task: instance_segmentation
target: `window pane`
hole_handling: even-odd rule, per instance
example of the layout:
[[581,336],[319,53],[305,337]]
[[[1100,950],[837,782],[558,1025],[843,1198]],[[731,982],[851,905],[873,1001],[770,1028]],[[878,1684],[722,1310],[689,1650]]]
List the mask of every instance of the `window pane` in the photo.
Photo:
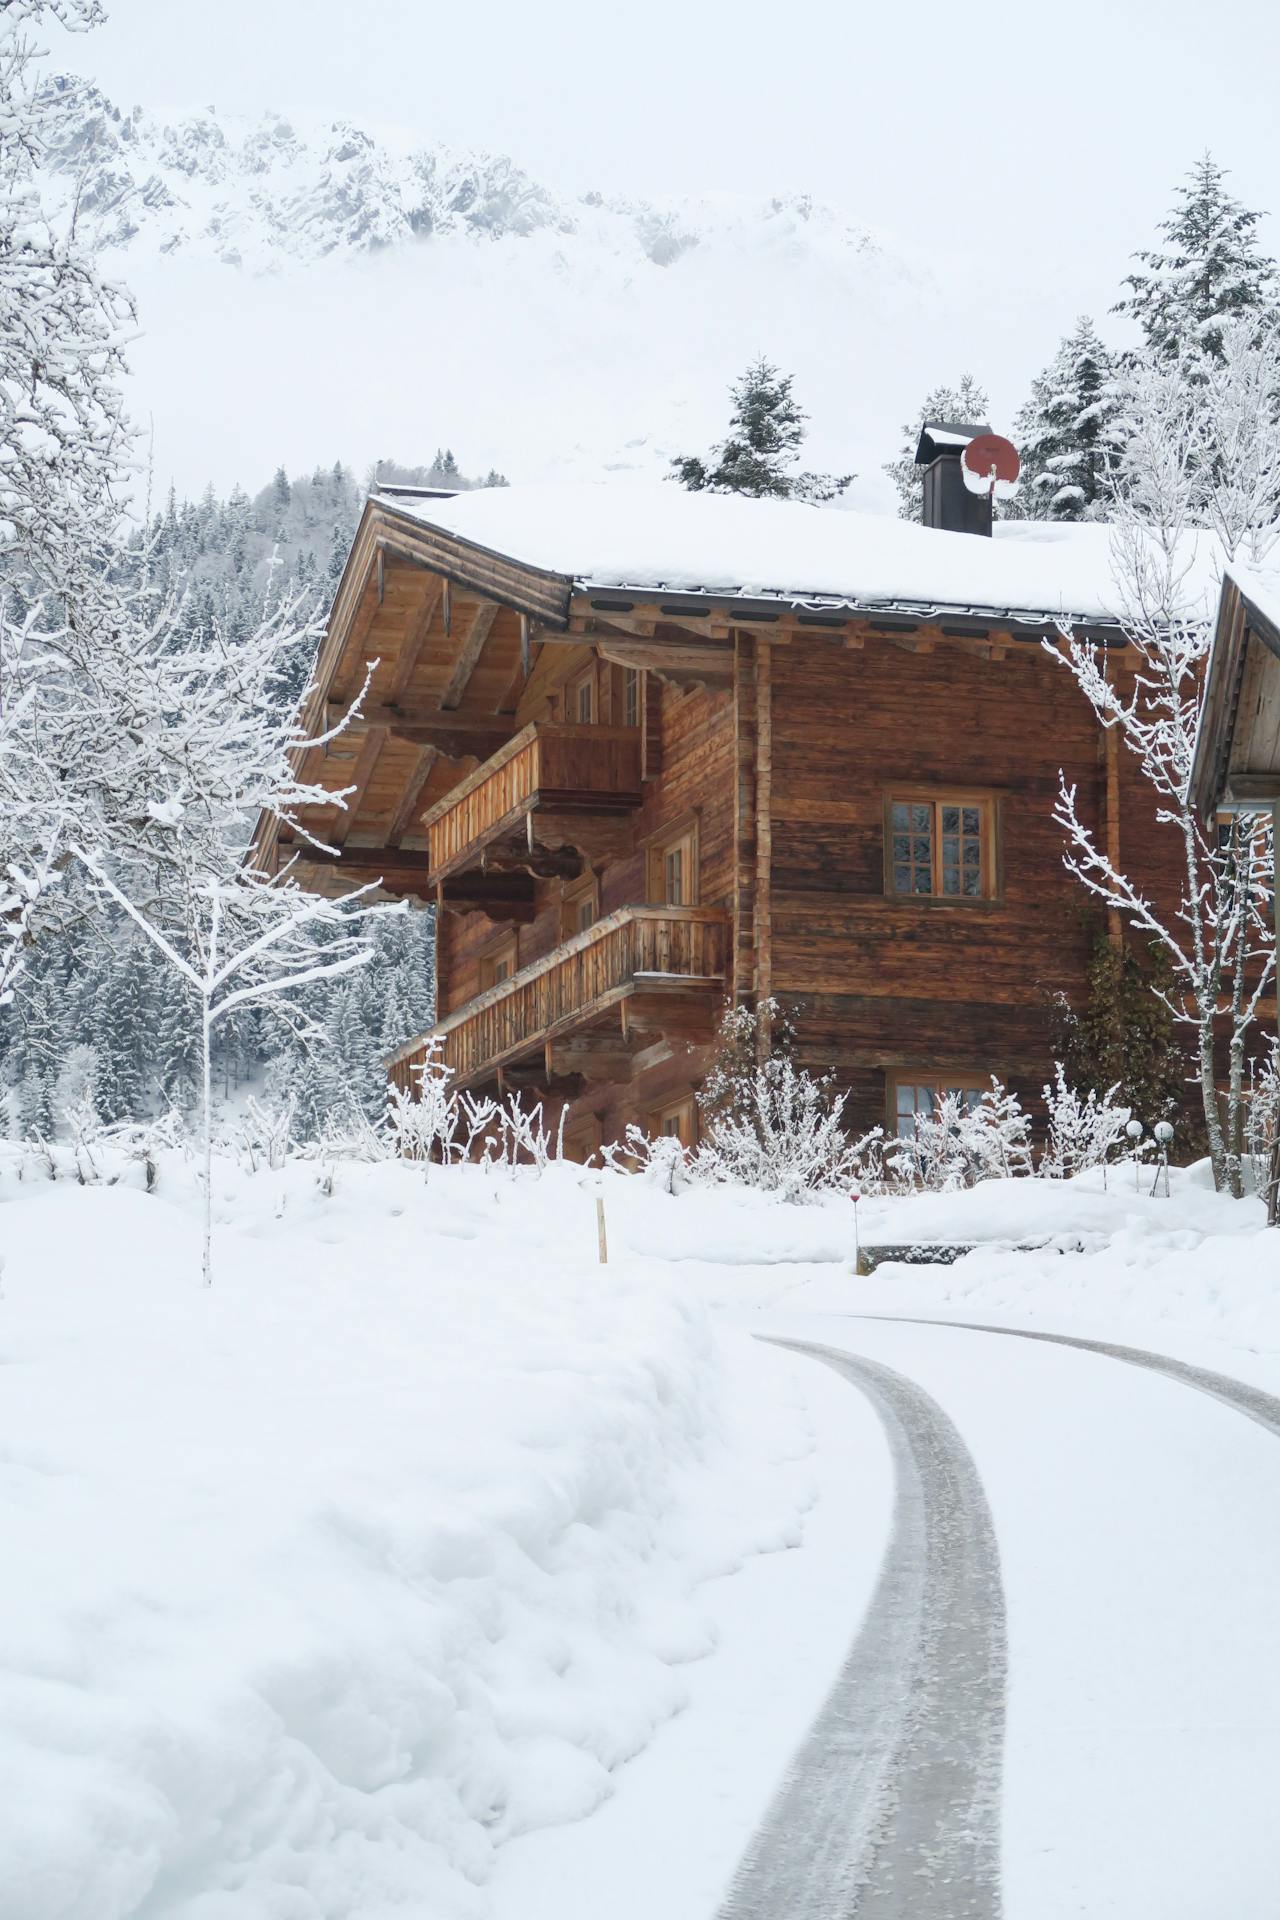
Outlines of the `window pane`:
[[896,1090],[896,1110],[899,1115],[913,1115],[915,1111],[917,1088],[909,1083],[898,1083]]
[[960,810],[956,807],[945,807],[941,808],[942,831],[947,834],[956,833],[959,829],[959,818]]
[[972,897],[981,897],[982,891],[981,871],[975,868],[965,868],[963,894]]
[[910,825],[910,810],[906,803],[892,803],[891,820],[895,832],[902,832],[909,831]]
[[681,848],[674,848],[665,855],[666,899],[667,903],[673,905],[683,904],[683,852]]
[[980,829],[980,812],[978,808],[967,807],[963,810],[963,829],[966,834],[977,834]]
[[932,830],[931,807],[927,804],[913,804],[910,810],[913,829],[918,832],[928,833]]
[[893,882],[895,891],[901,893],[908,893],[912,891],[912,868],[907,864],[895,864],[893,870]]
[[979,842],[975,840],[966,840],[963,847],[963,859],[966,866],[980,867],[981,859],[981,850]]
[[909,862],[911,856],[911,840],[906,834],[895,834],[893,838],[893,857],[895,861]]

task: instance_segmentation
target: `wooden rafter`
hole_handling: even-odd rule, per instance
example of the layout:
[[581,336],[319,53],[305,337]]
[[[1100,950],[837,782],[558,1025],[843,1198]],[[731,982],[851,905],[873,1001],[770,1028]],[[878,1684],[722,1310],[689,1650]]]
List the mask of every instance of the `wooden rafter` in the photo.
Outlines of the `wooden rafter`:
[[428,745],[421,748],[388,831],[387,845],[398,848],[405,832],[409,830],[431,772],[440,756],[440,750],[434,746]]
[[441,586],[433,582],[428,589],[422,607],[406,633],[389,696],[390,704],[400,706],[420,659],[432,626],[441,596]]
[[381,606],[376,582],[371,576],[366,582],[364,591],[334,670],[328,700],[339,706],[345,706],[358,689],[358,670],[363,664],[363,651]]
[[476,608],[441,701],[443,711],[451,711],[459,706],[500,609],[494,603],[482,602]]
[[386,743],[387,733],[385,728],[372,728],[366,733],[357,758],[349,785],[352,790],[346,796],[345,809],[341,811],[330,836],[335,847],[343,847],[353,827],[361,805],[370,783],[378,760]]

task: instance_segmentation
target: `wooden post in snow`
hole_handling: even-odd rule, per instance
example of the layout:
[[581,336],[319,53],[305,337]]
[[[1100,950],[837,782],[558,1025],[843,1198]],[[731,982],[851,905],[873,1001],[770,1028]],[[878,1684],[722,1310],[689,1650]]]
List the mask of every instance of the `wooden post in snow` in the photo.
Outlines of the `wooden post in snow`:
[[596,1195],[596,1210],[598,1241],[599,1264],[607,1264],[608,1258],[604,1203],[602,1195]]

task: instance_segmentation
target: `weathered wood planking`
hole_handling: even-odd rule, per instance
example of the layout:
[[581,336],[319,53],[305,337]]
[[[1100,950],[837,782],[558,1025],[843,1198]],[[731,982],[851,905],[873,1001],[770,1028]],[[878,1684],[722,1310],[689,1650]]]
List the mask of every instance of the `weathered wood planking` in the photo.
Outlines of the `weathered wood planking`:
[[[1069,674],[1043,650],[1038,634],[970,620],[953,633],[944,618],[910,625],[782,610],[773,618],[657,601],[597,607],[557,578],[382,518],[363,526],[321,656],[329,691],[354,687],[367,659],[380,658],[365,717],[349,739],[307,761],[313,778],[356,789],[349,819],[315,808],[316,830],[344,840],[349,870],[365,872],[383,851],[394,886],[420,896],[425,862],[446,867],[459,902],[439,912],[440,1013],[468,1075],[553,1073],[552,1103],[566,1098],[592,1137],[613,1138],[696,1086],[710,1059],[715,1009],[683,949],[659,954],[688,985],[657,996],[639,989],[635,915],[661,865],[646,850],[686,831],[696,834],[698,909],[720,917],[724,990],[741,1001],[774,993],[795,1020],[799,1057],[849,1087],[851,1125],[882,1123],[894,1074],[996,1072],[1030,1096],[1049,1075],[1053,995],[1080,1001],[1098,917],[1062,863],[1062,836],[1053,819],[1060,769],[1109,852],[1159,897],[1176,900],[1181,872],[1176,835],[1159,824],[1134,757],[1098,726]],[[886,800],[903,784],[930,792],[981,791],[991,806],[998,860],[992,899],[892,898],[886,891]],[[641,671],[638,784],[625,833],[589,833],[587,822],[623,781],[606,737],[620,725],[627,667]],[[589,675],[595,720],[578,728],[604,757],[600,779],[571,770],[553,778],[538,758],[553,735],[572,733],[583,674]],[[594,871],[602,930],[567,941],[563,880],[584,862]],[[485,951],[513,935],[520,984],[480,992]],[[577,864],[537,860],[535,811],[544,803],[547,831],[581,850]],[[1123,681],[1133,668],[1122,645],[1110,645],[1109,669]],[[315,883],[329,888],[342,868],[319,863]],[[1280,725],[1258,702],[1259,733]]]

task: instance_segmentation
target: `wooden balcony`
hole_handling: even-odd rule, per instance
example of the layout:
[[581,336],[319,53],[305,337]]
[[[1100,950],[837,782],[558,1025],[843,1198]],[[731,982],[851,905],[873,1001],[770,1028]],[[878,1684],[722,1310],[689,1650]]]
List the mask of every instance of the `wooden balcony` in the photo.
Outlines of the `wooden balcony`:
[[[429,844],[429,877],[432,885],[474,870],[570,876],[581,870],[581,856],[605,857],[629,845],[630,830],[626,815],[641,803],[640,729],[588,724],[534,723],[526,727],[422,817]],[[575,850],[567,860],[559,857],[565,848]]]
[[409,1092],[417,1088],[412,1069],[422,1065],[432,1038],[443,1040],[442,1059],[463,1086],[523,1062],[532,1065],[534,1080],[550,1082],[578,1071],[589,1056],[604,1066],[606,1078],[625,1073],[628,1047],[661,1032],[711,1039],[729,968],[730,916],[718,908],[623,907],[474,999],[392,1058],[392,1077]]

